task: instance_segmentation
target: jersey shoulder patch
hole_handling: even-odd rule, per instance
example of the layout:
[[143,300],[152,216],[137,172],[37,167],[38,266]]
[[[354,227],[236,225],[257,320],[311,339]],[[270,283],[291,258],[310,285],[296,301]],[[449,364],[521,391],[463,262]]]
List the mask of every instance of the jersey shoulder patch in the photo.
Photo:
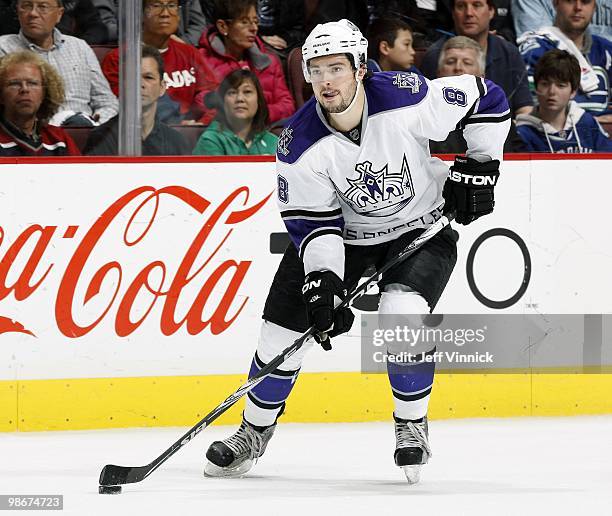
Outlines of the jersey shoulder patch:
[[320,119],[316,110],[316,100],[313,96],[293,115],[279,136],[276,155],[278,160],[285,163],[292,164],[296,162],[307,150],[327,135],[331,134],[329,130]]
[[427,94],[428,89],[427,80],[422,75],[411,72],[378,72],[364,82],[365,91],[368,101],[368,115],[371,116],[381,112],[388,111],[411,106],[418,104],[424,99]]

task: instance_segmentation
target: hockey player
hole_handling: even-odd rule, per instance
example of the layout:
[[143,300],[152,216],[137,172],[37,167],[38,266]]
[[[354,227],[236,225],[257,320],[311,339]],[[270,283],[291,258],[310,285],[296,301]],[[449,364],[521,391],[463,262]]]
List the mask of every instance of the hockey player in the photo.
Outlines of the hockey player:
[[[366,78],[367,42],[354,24],[346,20],[317,25],[302,46],[304,76],[313,85],[314,95],[291,119],[279,139],[277,152],[278,204],[291,240],[276,274],[265,305],[259,342],[250,370],[251,377],[313,324],[319,332],[316,338],[329,348],[327,338],[349,331],[354,317],[349,308],[334,312],[334,307],[369,266],[384,263],[408,245],[414,238],[441,217],[444,210],[456,212],[456,221],[465,225],[493,211],[493,193],[509,123],[509,106],[502,90],[489,81],[469,75],[431,81],[410,72],[380,72]],[[264,452],[297,377],[303,357],[312,345],[312,340],[248,393],[242,424],[235,434],[208,447],[205,474],[211,476],[238,476],[244,474]],[[448,226],[413,255],[381,279],[379,314],[422,314],[434,309],[456,262],[456,232]],[[410,483],[418,481],[420,467],[430,458],[426,414],[434,373],[434,364],[423,357],[421,362],[389,366],[389,376],[395,404],[396,464],[404,469]],[[456,157],[450,176],[444,163],[430,156],[427,139],[442,140],[460,124],[468,145],[467,157]]]

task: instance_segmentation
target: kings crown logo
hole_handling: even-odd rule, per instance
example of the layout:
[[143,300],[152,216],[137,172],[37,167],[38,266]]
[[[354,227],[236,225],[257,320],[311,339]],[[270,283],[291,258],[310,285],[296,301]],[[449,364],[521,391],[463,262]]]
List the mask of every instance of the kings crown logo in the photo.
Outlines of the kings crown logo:
[[281,133],[278,140],[277,149],[279,153],[285,156],[289,155],[290,151],[288,147],[291,142],[293,138],[293,129],[286,127]]
[[390,172],[388,164],[378,171],[373,170],[371,161],[359,162],[355,167],[355,171],[359,174],[356,179],[346,179],[350,186],[345,192],[340,193],[345,202],[361,215],[373,217],[382,217],[395,214],[405,207],[414,197],[414,189],[407,161],[404,154],[400,172]]
[[402,89],[410,89],[413,94],[419,93],[422,82],[417,74],[411,73],[397,73],[394,77],[393,83],[397,88]]

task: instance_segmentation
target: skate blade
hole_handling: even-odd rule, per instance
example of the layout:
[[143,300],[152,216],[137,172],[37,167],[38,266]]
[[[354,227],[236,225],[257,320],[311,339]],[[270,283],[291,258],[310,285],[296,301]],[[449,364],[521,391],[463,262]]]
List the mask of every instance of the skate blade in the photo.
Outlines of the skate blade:
[[421,465],[411,465],[407,466],[401,466],[406,476],[408,483],[411,485],[418,483],[420,480]]
[[208,477],[223,478],[236,478],[242,476],[248,472],[254,464],[253,460],[249,459],[234,467],[220,467],[214,464],[209,461],[205,466],[204,471],[204,476]]

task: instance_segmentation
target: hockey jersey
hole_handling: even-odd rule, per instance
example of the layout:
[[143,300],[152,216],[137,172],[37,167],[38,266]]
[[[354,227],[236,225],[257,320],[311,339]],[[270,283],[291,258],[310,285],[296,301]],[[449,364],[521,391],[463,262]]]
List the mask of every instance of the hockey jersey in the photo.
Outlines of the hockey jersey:
[[[597,83],[595,87],[587,92],[580,88],[574,100],[585,110],[595,115],[612,112],[611,86],[612,82],[612,42],[600,36],[592,35],[587,32],[587,49],[584,54],[596,78]],[[531,89],[535,90],[534,79],[534,73],[535,65],[541,56],[547,51],[558,48],[565,49],[564,44],[549,31],[543,30],[538,32],[527,32],[518,39],[519,49],[527,66],[528,77]]]
[[77,156],[81,154],[76,144],[63,128],[53,126],[46,124],[40,124],[37,138],[30,137],[22,132],[16,127],[2,117],[0,117],[0,157],[35,156]]
[[572,101],[569,105],[565,126],[561,131],[557,130],[553,126],[534,115],[518,115],[516,120],[518,133],[527,146],[529,151],[537,152],[566,153],[612,152],[612,140],[593,116],[586,112]]
[[443,203],[441,193],[448,171],[444,162],[430,156],[428,140],[442,141],[458,126],[463,127],[469,156],[502,160],[503,146],[510,123],[510,113],[504,92],[492,82],[469,75],[429,80],[420,75],[407,72],[380,72],[364,80],[365,102],[359,138],[351,138],[330,126],[314,97],[294,115],[280,135],[277,150],[278,203],[286,228],[304,263],[305,273],[325,269],[334,271],[341,278],[344,273],[344,244],[369,245],[392,240],[411,229],[428,227],[441,217]]

